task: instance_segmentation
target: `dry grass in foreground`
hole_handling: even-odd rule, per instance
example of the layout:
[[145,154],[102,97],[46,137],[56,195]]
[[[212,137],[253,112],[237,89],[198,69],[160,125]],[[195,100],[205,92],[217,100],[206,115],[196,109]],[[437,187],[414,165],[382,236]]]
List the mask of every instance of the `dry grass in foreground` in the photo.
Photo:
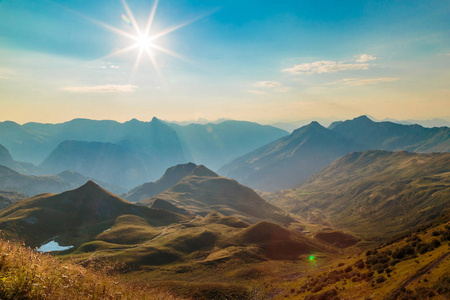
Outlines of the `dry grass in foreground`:
[[106,267],[100,271],[96,271],[59,260],[51,255],[38,253],[28,248],[6,241],[0,240],[0,299],[124,299],[162,299],[166,300],[179,299],[164,291],[147,288],[145,286],[129,284],[120,282],[118,275],[106,275],[111,270]]

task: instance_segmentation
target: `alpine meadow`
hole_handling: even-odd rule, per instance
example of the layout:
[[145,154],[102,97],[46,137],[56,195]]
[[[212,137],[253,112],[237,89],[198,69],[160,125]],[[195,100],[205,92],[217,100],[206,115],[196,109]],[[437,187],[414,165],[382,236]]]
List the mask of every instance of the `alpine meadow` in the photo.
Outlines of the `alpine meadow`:
[[114,299],[197,300],[401,300],[450,299],[450,2],[446,0],[340,0],[244,0],[96,0],[0,0],[0,235],[0,300]]

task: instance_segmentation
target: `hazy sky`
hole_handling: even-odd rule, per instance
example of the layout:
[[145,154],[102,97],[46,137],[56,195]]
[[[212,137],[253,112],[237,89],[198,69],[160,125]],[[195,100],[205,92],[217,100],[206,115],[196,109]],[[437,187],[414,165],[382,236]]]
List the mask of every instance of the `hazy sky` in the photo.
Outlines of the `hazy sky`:
[[[231,118],[265,123],[321,117],[351,118],[366,113],[380,119],[388,117],[399,119],[450,118],[450,0],[419,1],[409,0],[402,1],[266,0],[160,0],[156,7],[154,1],[129,0],[125,4],[119,0],[73,0],[69,1],[29,0],[0,0],[0,120],[52,122],[60,122],[79,117],[125,121],[134,118],[147,121],[154,117],[171,120]],[[156,8],[148,36],[153,40],[140,39],[137,48],[129,48],[137,42],[126,35],[137,36],[132,19],[144,32],[151,11]],[[109,55],[126,48],[131,51]]]

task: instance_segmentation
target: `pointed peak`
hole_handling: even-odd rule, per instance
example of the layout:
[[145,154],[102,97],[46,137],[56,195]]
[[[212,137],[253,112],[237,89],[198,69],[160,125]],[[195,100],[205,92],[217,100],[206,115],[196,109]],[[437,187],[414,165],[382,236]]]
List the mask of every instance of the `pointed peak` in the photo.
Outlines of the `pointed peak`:
[[158,118],[154,116],[151,121],[152,122],[161,122]]
[[363,115],[358,117],[357,117],[353,119],[353,121],[366,122],[374,123],[373,122],[367,115]]
[[199,165],[193,169],[189,174],[189,176],[191,175],[203,177],[218,177],[220,176],[203,165]]
[[91,193],[96,192],[100,192],[108,194],[112,194],[111,193],[103,188],[95,182],[91,180],[88,180],[85,184],[74,190],[79,191],[81,191]]
[[198,166],[197,165],[191,162],[184,164],[179,164],[174,166],[167,169],[164,174],[163,177],[170,176],[172,176],[172,174],[179,174],[181,173],[188,174],[194,169]]
[[99,185],[92,180],[88,180],[84,185],[79,188],[83,188],[88,189],[94,188],[98,188],[102,189]]
[[319,131],[322,130],[326,130],[326,128],[324,127],[316,121],[312,121],[310,124],[306,125],[295,130],[293,132],[291,135],[295,135],[302,134],[309,132]]
[[313,121],[309,124],[305,126],[307,127],[323,127],[321,124],[316,121]]

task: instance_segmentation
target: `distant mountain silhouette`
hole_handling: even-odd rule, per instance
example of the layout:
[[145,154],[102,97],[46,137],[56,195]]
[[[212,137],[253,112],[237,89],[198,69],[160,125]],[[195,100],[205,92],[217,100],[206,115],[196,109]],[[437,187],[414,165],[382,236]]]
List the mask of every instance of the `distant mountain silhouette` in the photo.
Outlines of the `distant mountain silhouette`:
[[[67,190],[75,188],[87,182],[90,178],[83,176],[82,175],[72,171],[65,171],[53,176],[45,176],[25,175],[3,166],[0,166],[0,190],[7,191],[17,192],[31,196],[43,193],[60,193]],[[102,182],[102,184],[116,193],[119,193],[123,192],[123,188],[106,184]]]
[[168,123],[177,133],[182,143],[186,156],[196,163],[206,165],[215,171],[221,166],[244,154],[281,137],[288,135],[288,132],[275,127],[249,122],[228,120],[217,124],[208,123],[203,125],[193,124],[182,126]]
[[163,176],[155,182],[151,182],[145,183],[129,191],[124,197],[127,200],[133,202],[139,202],[156,195],[168,189],[173,186],[177,183],[184,177],[190,173],[190,172],[198,166],[192,163],[186,164],[181,164],[167,169]]
[[40,166],[41,170],[51,174],[55,174],[67,170],[72,170],[92,178],[97,178],[108,183],[128,187],[136,185],[149,176],[146,169],[137,155],[132,151],[120,145],[110,143],[71,141],[65,141],[58,146],[43,162]]
[[125,215],[132,215],[140,217],[153,226],[161,226],[185,220],[183,216],[165,210],[148,208],[144,206],[132,204],[105,190],[92,181],[88,181],[87,183],[76,189],[59,194],[45,194],[19,201],[0,211],[0,229],[7,235],[17,235],[24,239],[29,246],[38,246],[57,236],[66,244],[78,244],[92,239],[106,229],[112,226],[116,218]]
[[178,207],[183,208],[192,213],[205,216],[211,212],[217,211],[227,216],[234,215],[249,222],[254,222],[264,220],[269,220],[283,224],[287,224],[294,220],[281,210],[260,197],[251,189],[233,180],[219,176],[204,166],[200,164],[175,185],[169,189],[152,198],[143,201],[143,205],[152,205],[153,201],[158,200],[164,200],[173,204]]
[[389,122],[375,122],[371,120],[366,116],[360,116],[360,117],[342,122],[336,122],[330,125],[329,129],[340,134],[345,137],[359,142],[365,145],[370,149],[377,150],[388,150],[390,151],[403,150],[419,152],[446,152],[450,151],[450,128],[446,127],[436,128],[425,128],[419,125],[405,125]]
[[[121,146],[134,152],[146,170],[148,176],[133,184],[134,185],[157,179],[168,167],[189,161],[211,165],[214,169],[253,149],[265,144],[287,134],[287,132],[271,126],[263,126],[255,123],[236,121],[227,121],[217,124],[197,125],[193,124],[184,126],[163,122],[155,117],[149,122],[139,121],[135,119],[122,123],[109,120],[103,120],[75,119],[68,122],[57,124],[27,123],[23,125],[8,121],[0,123],[0,143],[10,150],[14,158],[40,165],[62,142],[69,141],[110,143]],[[84,170],[75,170],[83,174],[88,175]]]
[[325,128],[315,121],[308,125],[294,131],[291,135],[287,136],[260,148],[222,167],[218,172],[237,180],[251,187],[264,191],[272,191],[292,187],[329,164],[340,157],[355,149],[363,150],[365,147],[334,132]]
[[34,174],[38,173],[38,171],[37,167],[30,163],[20,162],[15,161],[10,154],[10,152],[2,145],[0,145],[0,165],[2,165],[12,169],[18,172],[20,172],[26,174]]
[[352,120],[335,122],[330,125],[328,129],[315,122],[296,130],[289,136],[278,140],[249,153],[220,168],[219,173],[237,180],[251,187],[264,191],[273,191],[293,187],[338,158],[351,152],[373,149],[386,150],[403,150],[419,152],[450,152],[450,128],[446,127],[436,128],[427,128],[417,125],[403,125],[390,122],[374,122],[366,116],[361,116]]

